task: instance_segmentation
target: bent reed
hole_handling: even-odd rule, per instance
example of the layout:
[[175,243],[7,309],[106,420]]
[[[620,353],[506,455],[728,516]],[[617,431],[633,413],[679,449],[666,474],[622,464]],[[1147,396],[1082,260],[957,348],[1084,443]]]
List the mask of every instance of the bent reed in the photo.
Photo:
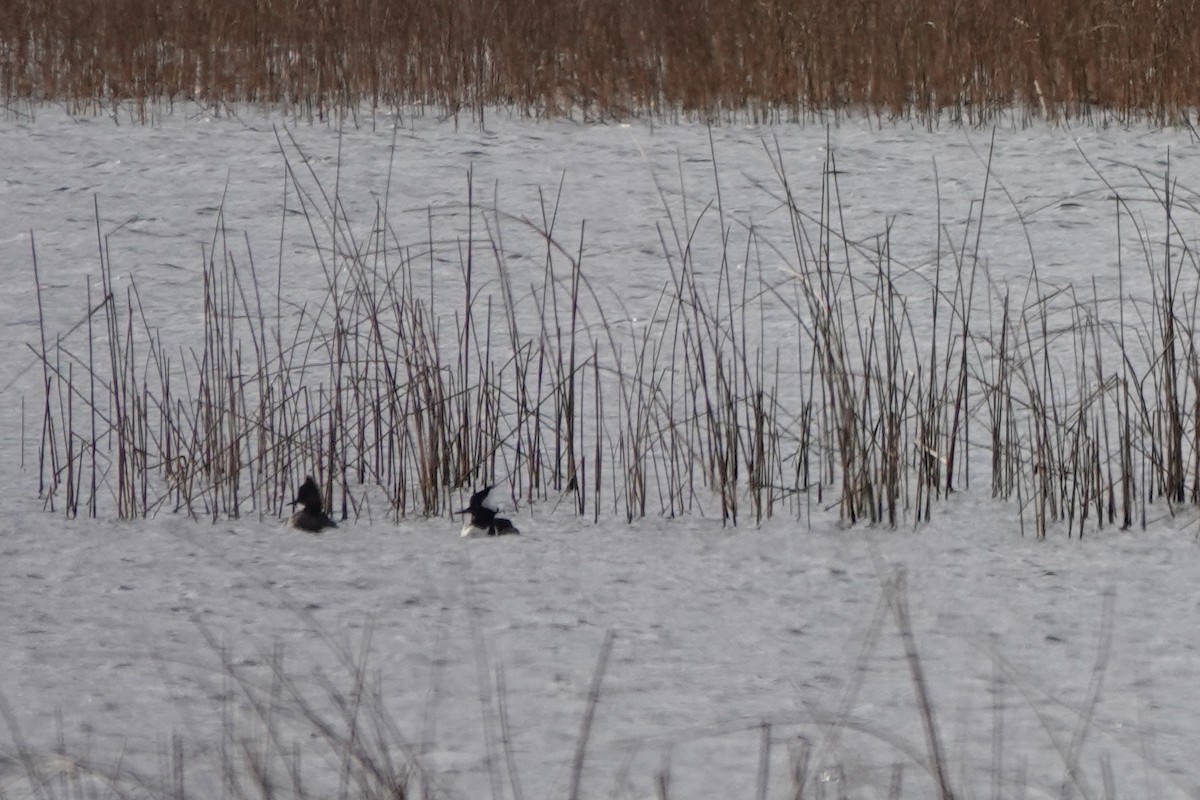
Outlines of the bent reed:
[[80,111],[95,111],[132,101],[143,114],[153,114],[156,101],[197,102],[212,107],[245,101],[280,105],[310,119],[358,108],[396,108],[415,103],[478,116],[494,105],[538,115],[582,114],[585,119],[682,115],[715,121],[732,115],[757,120],[804,119],[819,112],[857,109],[879,116],[915,115],[931,123],[943,113],[977,125],[1015,107],[1036,116],[1189,124],[1189,115],[1200,106],[1200,32],[1190,3],[1148,2],[1063,3],[1045,0],[907,3],[872,0],[706,0],[699,4],[685,0],[477,0],[398,4],[369,0],[269,2],[128,0],[120,3],[68,0],[0,1],[0,94],[10,105],[23,100],[67,102]]

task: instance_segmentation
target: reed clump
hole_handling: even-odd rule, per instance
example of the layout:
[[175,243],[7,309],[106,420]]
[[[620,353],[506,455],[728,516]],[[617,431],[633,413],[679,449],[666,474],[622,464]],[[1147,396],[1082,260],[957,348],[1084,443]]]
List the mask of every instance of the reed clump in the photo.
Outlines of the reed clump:
[[[675,212],[664,188],[660,239],[664,279],[655,306],[640,324],[614,316],[613,298],[597,290],[588,246],[586,230],[558,232],[559,198],[542,197],[539,215],[517,217],[479,200],[469,178],[458,231],[416,242],[399,243],[385,202],[370,221],[347,220],[336,191],[328,192],[295,144],[280,142],[288,172],[284,217],[301,218],[319,280],[304,300],[291,301],[282,242],[274,275],[227,239],[221,218],[205,257],[195,327],[174,343],[143,306],[136,281],[118,294],[105,240],[99,236],[100,296],[88,293],[86,322],[56,333],[43,318],[37,353],[43,366],[39,490],[49,508],[73,515],[139,517],[167,510],[215,520],[250,513],[279,515],[300,477],[312,473],[342,518],[372,516],[371,498],[383,496],[392,517],[446,514],[464,488],[506,481],[516,503],[554,502],[592,519],[711,514],[732,525],[780,515],[893,525],[928,521],[938,500],[988,475],[992,496],[1015,501],[1022,530],[1041,537],[1056,527],[1076,536],[1106,526],[1145,527],[1150,506],[1200,506],[1200,359],[1195,340],[1200,268],[1185,226],[1193,213],[1170,174],[1141,173],[1142,193],[1111,187],[1118,244],[1117,297],[1101,297],[1095,287],[1051,285],[1032,259],[1024,286],[994,281],[978,250],[992,194],[989,177],[961,232],[940,231],[933,261],[919,269],[894,262],[888,224],[869,240],[848,235],[834,151],[829,148],[815,209],[798,199],[780,153],[767,144],[792,232],[786,246],[727,218],[719,193],[697,220]],[[1134,200],[1160,209],[1162,241],[1154,241]],[[518,288],[509,259],[540,279]],[[1145,263],[1130,265],[1121,254],[1135,248]]]
[[986,0],[977,3],[814,0],[793,3],[707,0],[700,5],[684,0],[501,0],[399,4],[370,0],[271,2],[126,0],[122,1],[8,0],[0,4],[0,93],[7,102],[52,99],[88,112],[130,101],[148,115],[156,103],[198,102],[210,106],[247,101],[278,105],[313,119],[332,112],[426,104],[448,113],[480,114],[497,105],[541,115],[579,113],[591,119],[634,115],[803,119],[816,112],[854,110],[889,117],[913,115],[931,122],[943,114],[978,125],[1011,108],[1046,118],[1150,119],[1183,124],[1200,104],[1200,40],[1190,4],[1135,1],[1097,3]]

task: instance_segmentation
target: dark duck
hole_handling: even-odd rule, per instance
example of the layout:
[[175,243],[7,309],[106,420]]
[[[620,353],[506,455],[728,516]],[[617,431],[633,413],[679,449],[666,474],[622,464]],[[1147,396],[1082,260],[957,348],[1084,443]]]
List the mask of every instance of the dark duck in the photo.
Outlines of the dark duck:
[[302,508],[293,514],[288,522],[292,527],[309,532],[316,533],[328,528],[337,527],[335,522],[324,512],[323,504],[319,488],[311,476],[306,476],[304,483],[300,487],[295,498],[290,505],[294,507],[298,505]]
[[468,507],[453,513],[470,515],[462,530],[462,536],[492,536],[514,534],[519,534],[518,530],[509,519],[497,516],[498,512],[494,509],[485,505],[486,499],[493,486],[489,485],[472,495]]

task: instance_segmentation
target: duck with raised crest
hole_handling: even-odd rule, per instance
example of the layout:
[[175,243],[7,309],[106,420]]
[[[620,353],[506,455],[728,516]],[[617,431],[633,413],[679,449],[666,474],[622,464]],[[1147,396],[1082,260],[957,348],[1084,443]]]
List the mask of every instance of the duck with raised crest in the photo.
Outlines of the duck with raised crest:
[[498,512],[485,504],[488,494],[494,486],[488,485],[473,494],[467,507],[453,513],[469,515],[469,519],[465,522],[461,535],[465,537],[474,536],[490,536],[519,534],[520,532],[509,519],[498,516]]
[[337,527],[336,523],[324,512],[323,503],[319,488],[311,476],[306,476],[304,483],[300,486],[295,499],[290,503],[293,507],[300,505],[301,509],[293,514],[288,522],[292,527],[309,532],[316,533],[328,528]]

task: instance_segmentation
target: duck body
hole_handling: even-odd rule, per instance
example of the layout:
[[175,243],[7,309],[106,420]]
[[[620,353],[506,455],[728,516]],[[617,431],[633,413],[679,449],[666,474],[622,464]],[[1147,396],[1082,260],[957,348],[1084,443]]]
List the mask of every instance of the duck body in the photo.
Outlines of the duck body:
[[493,486],[489,485],[473,494],[467,508],[453,513],[469,515],[463,526],[461,534],[464,537],[478,537],[520,534],[519,530],[509,519],[498,516],[498,512],[485,504],[486,499]]
[[316,533],[328,528],[337,527],[336,523],[324,512],[322,500],[319,489],[311,476],[306,476],[305,480],[297,492],[296,498],[290,503],[293,507],[300,505],[301,509],[293,514],[289,520],[289,525],[294,528],[308,532]]
[[512,535],[521,533],[509,519],[496,517],[489,525],[483,525],[468,521],[464,524],[461,533],[462,537],[475,538],[489,536]]

